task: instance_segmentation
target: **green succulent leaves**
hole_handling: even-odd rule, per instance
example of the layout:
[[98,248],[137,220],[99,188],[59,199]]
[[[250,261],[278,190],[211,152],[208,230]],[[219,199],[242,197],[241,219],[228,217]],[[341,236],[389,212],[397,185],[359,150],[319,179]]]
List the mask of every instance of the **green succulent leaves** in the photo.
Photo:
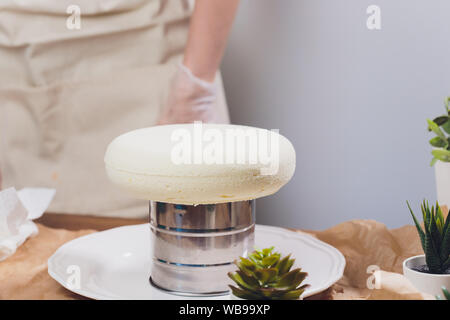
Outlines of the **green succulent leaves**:
[[422,228],[414,214],[408,202],[407,205],[411,214],[418,232],[425,255],[427,265],[431,273],[440,274],[445,273],[450,267],[450,213],[445,220],[438,202],[430,208],[428,202],[424,200],[421,206],[422,215],[424,224],[424,228]]
[[310,285],[301,285],[308,273],[303,272],[298,268],[291,270],[295,260],[290,258],[290,255],[283,257],[278,253],[273,251],[274,247],[270,247],[262,250],[256,250],[250,254],[247,258],[240,257],[240,261],[235,262],[239,269],[234,273],[228,273],[228,276],[236,283],[238,287],[230,285],[231,290],[235,296],[245,299],[256,300],[291,300],[298,299],[304,291]]
[[450,97],[446,97],[445,104],[447,114],[438,117],[433,120],[427,119],[428,127],[428,131],[432,131],[437,136],[429,140],[430,145],[438,149],[434,149],[432,152],[433,158],[430,165],[434,165],[436,161],[450,162],[450,137],[447,136],[450,135],[450,113],[449,109]]

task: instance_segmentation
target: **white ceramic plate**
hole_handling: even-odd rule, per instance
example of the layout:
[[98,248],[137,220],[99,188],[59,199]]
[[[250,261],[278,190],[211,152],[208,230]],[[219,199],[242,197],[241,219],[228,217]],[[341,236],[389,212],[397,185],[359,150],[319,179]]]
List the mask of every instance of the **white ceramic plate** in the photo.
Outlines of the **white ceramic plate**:
[[[149,284],[150,266],[150,229],[148,224],[121,227],[87,235],[68,242],[59,248],[48,260],[48,274],[66,288],[83,296],[95,299],[193,299],[193,297],[174,295],[156,288]],[[261,248],[275,246],[276,250],[284,254],[291,253],[296,260],[295,266],[300,267],[309,274],[304,282],[312,285],[305,291],[303,298],[325,290],[342,277],[345,265],[345,258],[337,249],[308,235],[294,232],[281,228],[257,225],[255,241],[256,247]],[[229,299],[229,295],[210,297],[195,297],[195,299]]]

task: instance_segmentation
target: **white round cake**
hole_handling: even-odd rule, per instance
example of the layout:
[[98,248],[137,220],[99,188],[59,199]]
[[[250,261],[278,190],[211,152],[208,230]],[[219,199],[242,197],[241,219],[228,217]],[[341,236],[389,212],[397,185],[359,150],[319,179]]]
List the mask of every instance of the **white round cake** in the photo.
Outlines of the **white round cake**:
[[150,127],[132,131],[119,136],[109,144],[105,156],[106,172],[111,181],[134,197],[162,202],[191,205],[200,204],[208,204],[249,200],[273,194],[291,179],[295,170],[295,151],[289,140],[274,131],[244,126],[194,123]]

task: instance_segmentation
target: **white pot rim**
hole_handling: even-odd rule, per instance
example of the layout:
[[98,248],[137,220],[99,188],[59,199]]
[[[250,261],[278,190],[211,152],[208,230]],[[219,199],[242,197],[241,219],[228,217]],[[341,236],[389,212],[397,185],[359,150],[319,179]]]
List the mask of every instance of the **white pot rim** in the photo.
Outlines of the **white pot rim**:
[[414,256],[408,258],[403,261],[403,268],[406,268],[412,272],[419,275],[426,277],[450,277],[450,274],[439,274],[420,272],[415,270],[411,268],[407,265],[408,262],[419,258],[425,257],[425,255],[423,253],[422,255],[418,255]]

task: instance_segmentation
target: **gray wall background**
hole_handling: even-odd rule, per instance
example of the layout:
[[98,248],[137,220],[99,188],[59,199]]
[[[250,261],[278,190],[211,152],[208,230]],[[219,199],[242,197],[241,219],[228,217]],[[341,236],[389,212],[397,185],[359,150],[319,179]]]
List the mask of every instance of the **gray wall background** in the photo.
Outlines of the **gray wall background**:
[[[291,227],[323,229],[350,219],[374,219],[385,223],[390,227],[397,227],[412,222],[404,202],[409,199],[416,209],[423,197],[435,201],[434,170],[428,165],[431,159],[425,118],[431,118],[444,112],[443,100],[450,92],[450,0],[420,0],[374,1],[352,0],[333,1],[327,0],[242,0],[223,63],[222,69],[232,122],[279,130],[294,143],[297,154],[297,169],[292,181],[276,194],[257,201],[257,223]],[[371,3],[381,7],[382,30],[371,31],[366,28],[366,9]]]

